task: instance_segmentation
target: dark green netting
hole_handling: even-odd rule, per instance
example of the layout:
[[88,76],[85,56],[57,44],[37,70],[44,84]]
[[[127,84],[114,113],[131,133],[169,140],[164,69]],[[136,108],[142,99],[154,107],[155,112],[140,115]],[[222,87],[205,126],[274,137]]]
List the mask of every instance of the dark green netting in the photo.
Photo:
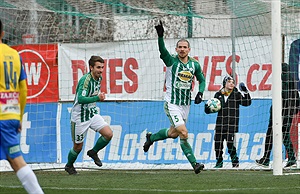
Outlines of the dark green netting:
[[[236,37],[242,36],[269,35],[271,32],[271,0],[169,0],[165,1],[159,0],[53,0],[36,0],[35,7],[21,0],[0,0],[0,17],[4,21],[6,33],[5,41],[15,45],[23,42],[22,35],[27,34],[37,34],[37,43],[62,42],[97,42],[117,40],[138,39],[151,39],[155,37],[153,30],[153,24],[160,19],[166,22],[168,29],[165,36],[169,38],[186,37],[227,36],[231,36],[225,33],[217,35],[216,31],[222,31],[233,23]],[[300,9],[300,4],[299,0],[281,0],[282,11],[283,25],[296,29],[297,25],[292,26],[288,21],[289,19],[294,20],[288,13],[299,13]],[[124,34],[117,29],[124,28],[119,24],[123,24],[130,29],[136,29],[134,37],[125,35],[133,33],[131,30]]]

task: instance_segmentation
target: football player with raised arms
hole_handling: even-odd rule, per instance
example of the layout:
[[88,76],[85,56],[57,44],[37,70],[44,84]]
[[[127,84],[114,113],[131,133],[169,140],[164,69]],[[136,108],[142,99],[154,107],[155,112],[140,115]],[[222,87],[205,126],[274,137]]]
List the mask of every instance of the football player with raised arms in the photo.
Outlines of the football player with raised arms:
[[205,79],[200,65],[198,61],[188,55],[191,49],[189,42],[185,39],[180,39],[177,43],[175,49],[178,55],[171,55],[165,47],[163,38],[164,30],[161,20],[159,25],[155,26],[158,36],[158,41],[160,56],[167,68],[166,73],[166,93],[165,97],[164,110],[170,121],[170,128],[165,128],[152,135],[151,131],[146,134],[146,141],[143,147],[144,151],[147,153],[153,142],[170,138],[176,139],[174,138],[180,137],[180,145],[183,152],[193,168],[195,173],[198,174],[204,167],[204,165],[197,162],[191,146],[188,141],[188,132],[186,125],[190,109],[191,99],[192,83],[195,76],[199,82],[198,92],[195,99],[195,104],[201,103],[203,94],[205,87]]

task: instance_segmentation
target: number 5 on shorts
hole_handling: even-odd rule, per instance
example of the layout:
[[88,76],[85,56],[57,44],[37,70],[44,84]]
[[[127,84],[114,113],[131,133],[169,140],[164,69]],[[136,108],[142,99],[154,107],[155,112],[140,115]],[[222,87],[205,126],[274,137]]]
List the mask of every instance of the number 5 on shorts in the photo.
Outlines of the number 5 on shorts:
[[179,120],[178,116],[176,114],[174,117],[175,122],[178,122]]

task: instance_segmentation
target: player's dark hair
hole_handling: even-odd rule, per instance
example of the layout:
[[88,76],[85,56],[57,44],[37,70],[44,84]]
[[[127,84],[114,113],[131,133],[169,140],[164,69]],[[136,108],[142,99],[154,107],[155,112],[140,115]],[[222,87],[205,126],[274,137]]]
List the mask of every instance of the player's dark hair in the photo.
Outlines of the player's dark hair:
[[2,33],[3,29],[3,25],[1,19],[0,20],[0,33]]
[[188,44],[188,48],[190,48],[190,44],[189,41],[183,38],[179,40],[178,40],[176,44],[176,47],[178,47],[179,42],[187,42]]
[[91,58],[90,58],[88,63],[90,64],[88,65],[94,67],[96,62],[104,63],[104,59],[99,56],[91,56]]

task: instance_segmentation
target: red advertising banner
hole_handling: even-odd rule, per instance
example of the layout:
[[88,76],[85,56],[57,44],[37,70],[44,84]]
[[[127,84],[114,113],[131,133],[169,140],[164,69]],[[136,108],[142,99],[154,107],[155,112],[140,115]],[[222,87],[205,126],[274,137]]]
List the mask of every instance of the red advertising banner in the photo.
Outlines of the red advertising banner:
[[27,82],[28,90],[27,103],[36,103],[53,102],[57,102],[59,97],[58,84],[58,66],[57,64],[58,48],[57,44],[28,44],[24,45],[11,46],[18,51],[21,57],[24,69],[27,75]]

